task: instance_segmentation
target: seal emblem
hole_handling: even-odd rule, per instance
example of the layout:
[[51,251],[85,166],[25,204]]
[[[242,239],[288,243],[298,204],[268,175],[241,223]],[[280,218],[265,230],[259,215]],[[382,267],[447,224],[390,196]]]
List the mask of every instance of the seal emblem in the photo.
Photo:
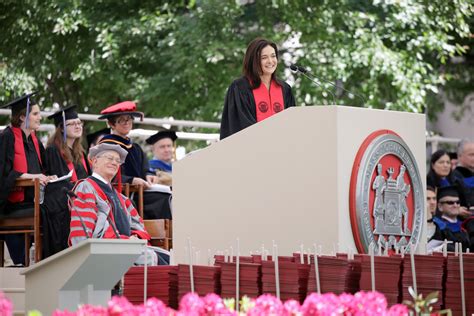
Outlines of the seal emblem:
[[259,102],[258,107],[260,112],[265,113],[267,112],[269,108],[268,104],[264,101],[260,101],[262,102]]
[[388,250],[406,248],[410,244],[417,245],[420,239],[424,213],[423,208],[423,193],[421,179],[415,159],[409,148],[399,135],[389,130],[380,130],[371,134],[364,140],[356,156],[352,170],[349,203],[352,229],[355,242],[359,253],[367,253],[370,245]]
[[278,102],[274,102],[276,103],[273,103],[273,111],[276,113],[281,112],[283,109],[282,105]]

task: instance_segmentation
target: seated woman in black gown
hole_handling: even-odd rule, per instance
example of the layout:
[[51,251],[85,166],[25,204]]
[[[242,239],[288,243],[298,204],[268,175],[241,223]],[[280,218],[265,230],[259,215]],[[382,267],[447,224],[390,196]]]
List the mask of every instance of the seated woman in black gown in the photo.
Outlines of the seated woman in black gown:
[[[40,128],[41,116],[39,105],[30,97],[35,93],[25,95],[1,107],[8,107],[12,109],[11,125],[6,128],[0,135],[0,216],[5,218],[29,216],[33,210],[34,196],[34,190],[31,186],[24,189],[14,187],[16,179],[39,179],[41,185],[47,185],[50,180],[56,178],[47,176],[43,173],[44,157],[44,148],[41,142],[34,133]],[[21,234],[4,235],[9,252],[14,264],[19,265],[24,264],[25,254],[24,236]]]
[[60,177],[73,173],[70,178],[50,184],[46,189],[44,202],[42,206],[43,224],[43,257],[47,257],[56,253],[68,247],[68,241],[70,217],[70,213],[68,207],[66,192],[72,189],[76,181],[88,177],[91,173],[90,167],[81,142],[83,131],[83,123],[79,118],[74,106],[69,106],[58,111],[48,117],[49,119],[53,119],[56,129],[48,142],[45,155],[45,174],[56,175]]

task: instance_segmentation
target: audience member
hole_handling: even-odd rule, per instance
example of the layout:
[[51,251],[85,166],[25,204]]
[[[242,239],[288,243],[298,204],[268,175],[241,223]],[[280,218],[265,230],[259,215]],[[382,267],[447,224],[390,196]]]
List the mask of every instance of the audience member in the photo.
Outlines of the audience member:
[[[142,117],[143,113],[137,112],[135,102],[127,101],[109,107],[101,111],[102,116],[98,119],[107,119],[111,130],[111,135],[105,135],[98,144],[118,144],[129,153],[119,172],[119,177],[124,182],[142,186],[146,189],[150,189],[151,185],[158,183],[158,176],[148,174],[149,166],[148,160],[141,147],[127,136],[133,127],[134,117]],[[145,219],[171,219],[170,194],[159,192],[145,192],[143,197],[144,213]]]
[[448,154],[450,158],[451,168],[451,170],[454,170],[456,168],[458,160],[458,157],[457,152],[449,152]]
[[[29,216],[33,214],[34,206],[34,190],[32,187],[22,188],[15,187],[15,181],[18,179],[39,179],[41,186],[47,185],[49,181],[55,178],[55,176],[46,176],[43,169],[44,155],[44,147],[35,134],[40,127],[41,117],[40,109],[37,103],[32,99],[34,93],[23,96],[1,107],[6,107],[11,108],[12,113],[11,120],[11,125],[6,128],[0,135],[0,216],[4,218]],[[4,236],[10,255],[15,265],[21,265],[25,264],[25,243],[23,234],[13,234]]]
[[91,133],[86,136],[87,144],[88,145],[87,149],[96,145],[105,135],[109,135],[111,132],[110,128],[107,127]]
[[451,169],[451,165],[449,155],[447,151],[441,149],[432,154],[430,162],[430,167],[429,171],[427,175],[427,186],[431,186],[438,189],[443,187],[450,186],[455,186],[458,190],[461,203],[461,208],[459,214],[460,218],[466,218],[471,215],[467,210],[467,201],[466,199],[464,185],[461,181],[454,177],[454,174]]
[[427,186],[426,195],[426,206],[427,222],[426,220],[427,226],[427,236],[428,240],[432,237],[435,231],[435,226],[433,222],[433,217],[436,216],[437,208],[437,206],[436,189],[430,186]]
[[228,89],[224,105],[221,122],[220,134],[220,138],[223,139],[271,116],[291,106],[295,106],[295,102],[291,88],[287,83],[278,79],[275,74],[278,64],[278,49],[275,43],[262,38],[256,38],[248,45],[243,63],[243,76],[232,83]]
[[152,146],[153,159],[148,162],[150,167],[149,172],[157,175],[159,183],[170,186],[172,185],[172,164],[174,156],[174,143],[177,138],[175,131],[160,131],[146,139],[146,143]]
[[85,155],[81,142],[83,131],[83,124],[75,110],[75,106],[69,106],[58,111],[48,117],[49,119],[53,119],[56,129],[50,138],[46,149],[45,160],[45,170],[46,174],[62,177],[67,175],[72,171],[72,176],[67,179],[53,183],[47,186],[42,211],[43,242],[43,257],[45,258],[67,248],[68,244],[69,227],[63,223],[70,223],[70,216],[66,192],[72,189],[74,184],[77,180],[86,178],[91,172],[87,157]]
[[433,221],[436,226],[436,229],[428,244],[428,250],[435,251],[439,251],[444,240],[450,241],[453,243],[448,244],[448,251],[454,251],[455,247],[454,243],[461,242],[463,251],[470,247],[470,243],[468,235],[465,229],[461,227],[462,222],[458,217],[460,210],[460,206],[459,191],[454,187],[450,186],[446,186],[439,189],[437,194],[438,206],[441,215],[433,217]]
[[453,173],[454,177],[460,181],[463,185],[464,189],[464,193],[466,197],[466,205],[469,209],[471,211],[471,215],[474,215],[474,141],[467,139],[463,139],[458,146],[458,165]]
[[[136,238],[149,240],[150,236],[145,229],[143,221],[134,207],[131,201],[111,186],[112,179],[116,176],[121,164],[126,160],[127,151],[116,144],[103,143],[90,148],[89,157],[91,161],[93,172],[92,176],[78,182],[74,190],[76,196],[73,200],[71,208],[71,217],[69,243],[74,245],[87,238],[111,238],[132,239]],[[146,264],[157,265],[156,253],[147,248],[148,256],[152,261]],[[140,262],[144,260],[142,255]]]

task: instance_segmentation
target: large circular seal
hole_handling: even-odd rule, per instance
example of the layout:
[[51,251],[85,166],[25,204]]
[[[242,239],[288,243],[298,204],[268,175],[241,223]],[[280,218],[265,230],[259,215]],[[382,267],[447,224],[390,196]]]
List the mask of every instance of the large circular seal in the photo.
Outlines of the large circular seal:
[[409,252],[408,244],[418,245],[424,219],[424,198],[421,179],[415,158],[407,145],[400,136],[390,130],[378,130],[369,135],[360,146],[353,165],[350,184],[349,201],[351,224],[355,243],[359,253],[367,253],[371,244],[375,247],[380,247],[387,250],[400,248],[404,248]]

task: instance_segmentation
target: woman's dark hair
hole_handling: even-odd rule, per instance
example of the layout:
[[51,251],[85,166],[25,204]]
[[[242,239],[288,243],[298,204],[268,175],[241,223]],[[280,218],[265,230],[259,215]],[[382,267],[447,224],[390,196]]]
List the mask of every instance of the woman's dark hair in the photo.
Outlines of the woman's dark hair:
[[84,150],[81,141],[81,137],[74,140],[72,148],[69,148],[63,140],[63,129],[62,124],[58,127],[57,127],[53,135],[49,138],[47,146],[55,145],[63,157],[67,162],[72,162],[78,164],[82,163],[82,161]]
[[[26,108],[24,108],[24,109],[14,114],[13,113],[10,121],[12,126],[15,127],[20,127],[23,121],[21,120],[21,116],[26,116]],[[24,118],[27,119],[29,118]]]
[[[427,175],[427,185],[429,185],[435,187],[440,187],[441,185],[441,176],[437,175],[433,168],[434,163],[439,160],[439,159],[445,155],[449,157],[449,153],[446,151],[442,149],[435,151],[431,156],[429,170],[428,174]],[[452,185],[454,182],[454,178],[452,174],[452,172],[450,172],[446,178]]]
[[[247,48],[243,63],[243,74],[247,79],[252,87],[253,88],[258,88],[261,83],[260,74],[263,72],[261,68],[261,52],[265,47],[270,46],[274,48],[277,59],[278,59],[278,49],[275,43],[270,41],[259,37],[250,42]],[[280,85],[281,85],[276,76],[274,72],[272,75],[272,80],[274,80]]]

